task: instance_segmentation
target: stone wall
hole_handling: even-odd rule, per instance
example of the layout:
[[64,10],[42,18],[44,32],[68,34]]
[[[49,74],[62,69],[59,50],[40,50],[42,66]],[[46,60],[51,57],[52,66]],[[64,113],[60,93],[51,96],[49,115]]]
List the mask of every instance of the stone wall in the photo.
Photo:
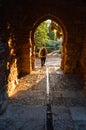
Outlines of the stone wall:
[[17,31],[16,32],[16,38],[17,48],[17,52],[16,52],[18,56],[19,60],[18,58],[18,69],[19,75],[26,74],[27,74],[31,73],[32,68],[31,63],[32,47],[31,49],[32,44],[31,46],[32,43],[31,42],[30,32],[28,28],[26,27],[22,27]]
[[22,44],[20,49],[21,51],[20,60],[21,58],[21,73],[24,74],[29,74],[31,71],[31,47],[29,47],[29,43],[24,43],[26,44]]
[[10,71],[9,70],[8,83],[7,92],[9,96],[10,96],[16,87],[16,86],[18,83],[18,67],[17,66],[18,58],[16,54],[16,45],[15,44],[13,34],[10,38],[9,36],[8,44],[10,52],[10,58],[8,64],[9,69]]
[[32,48],[30,49],[32,49],[31,62],[32,70],[36,69],[35,68],[35,46],[36,45],[32,44]]
[[84,29],[85,25],[81,23],[81,21],[78,22],[80,23],[76,23],[74,20],[73,22],[75,22],[75,23],[68,27],[68,33],[67,42],[65,43],[63,43],[62,48],[62,57],[61,68],[63,69],[64,73],[72,73],[77,74],[75,73],[80,74],[82,73],[81,67],[82,69],[81,65],[82,67],[81,63],[81,59],[83,50],[82,51],[84,40],[84,31],[85,33]]
[[[64,73],[82,73],[86,84],[86,35],[84,39],[84,34],[86,34],[84,30],[86,21],[86,8],[84,4],[82,3],[78,3],[76,0],[74,3],[70,1],[66,1],[65,3],[60,0],[56,1],[45,1],[47,2],[42,1],[38,2],[34,1],[34,2],[26,0],[27,1],[19,1],[18,5],[14,0],[10,1],[6,0],[1,4],[0,13],[1,13],[0,18],[2,17],[2,19],[0,22],[0,74],[0,99],[1,97],[0,104],[0,114],[2,111],[2,105],[7,100],[6,91],[10,95],[16,87],[18,83],[18,78],[20,74],[21,73],[28,74],[26,73],[31,73],[32,69],[34,69],[35,65],[35,47],[32,39],[31,38],[31,31],[35,30],[33,29],[35,25],[40,18],[45,15],[50,14],[53,16],[58,17],[64,24],[67,31],[68,36],[66,38],[68,40],[63,43],[62,58],[61,68],[63,69]],[[7,29],[5,26],[7,23],[11,23],[13,28],[10,28],[10,24]],[[42,22],[43,18],[39,21]],[[66,32],[65,28],[63,32]],[[40,7],[44,6],[44,8]],[[9,44],[9,48],[8,50],[8,46]],[[15,9],[16,6],[16,11]]]
[[7,105],[8,100],[6,91],[7,87],[7,81],[9,72],[9,68],[7,68],[7,63],[9,59],[9,51],[7,41],[7,37],[6,28],[4,26],[0,26],[0,114],[2,114],[2,113],[5,109]]
[[29,43],[30,39],[29,41],[29,34],[28,32],[30,31],[27,31],[27,28],[19,28],[19,30],[18,31],[14,30],[16,31],[14,32],[11,31],[15,29],[9,29],[9,38],[8,42],[10,53],[10,59],[8,65],[9,63],[9,68],[10,70],[8,78],[8,85],[7,92],[9,96],[11,96],[18,83],[19,78],[25,74],[29,74],[30,73],[32,68],[31,67],[31,47]]
[[84,86],[85,94],[86,92],[86,32],[85,34],[84,41],[82,50],[81,61],[82,68],[81,68],[83,75],[85,83]]

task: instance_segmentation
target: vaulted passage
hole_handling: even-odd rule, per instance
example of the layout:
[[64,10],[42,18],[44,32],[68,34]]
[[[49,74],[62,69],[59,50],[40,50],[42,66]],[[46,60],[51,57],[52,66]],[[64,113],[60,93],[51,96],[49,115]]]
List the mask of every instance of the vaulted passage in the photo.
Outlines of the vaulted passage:
[[[86,23],[86,12],[85,3],[77,0],[72,2],[65,0],[65,2],[61,0],[55,1],[57,0],[51,1],[32,1],[28,0],[24,1],[23,0],[19,1],[14,0],[10,1],[11,0],[4,0],[6,1],[1,0],[0,3],[0,34],[0,113],[3,113],[8,104],[8,111],[11,109],[8,101],[8,97],[11,97],[10,102],[14,103],[18,101],[19,104],[24,105],[21,99],[22,95],[24,94],[28,95],[28,101],[27,96],[24,98],[25,104],[30,105],[37,105],[44,106],[44,108],[35,108],[36,110],[40,109],[40,113],[44,110],[42,121],[45,122],[46,114],[46,106],[48,106],[46,100],[47,99],[46,94],[46,75],[45,77],[46,72],[46,68],[36,68],[36,60],[35,54],[36,56],[35,50],[36,44],[34,38],[34,34],[39,24],[46,20],[50,19],[54,21],[59,24],[62,30],[63,34],[63,38],[61,56],[59,67],[59,69],[52,65],[54,61],[52,61],[48,69],[49,73],[49,82],[51,87],[50,89],[50,93],[49,97],[50,101],[49,103],[51,116],[54,120],[52,120],[55,130],[58,125],[63,122],[65,130],[66,128],[73,129],[73,125],[75,130],[82,126],[82,130],[86,129],[84,122],[77,122],[77,113],[76,114],[77,109],[81,112],[80,120],[86,121],[86,117],[85,119],[86,113],[82,110],[86,107],[85,103],[86,99],[84,96],[86,95]],[[69,122],[70,125],[66,127],[63,111],[68,112],[66,113],[73,117],[68,116],[66,120],[68,123],[68,120],[72,120],[72,122]],[[55,60],[55,64],[58,66],[58,56]],[[17,93],[19,95],[13,94],[19,89],[22,91]],[[29,93],[29,88],[27,88],[32,83],[32,87]],[[81,109],[76,108],[80,103],[82,108]],[[23,86],[26,86],[25,94],[23,90]],[[59,116],[59,110],[62,114],[62,117]],[[61,109],[58,108],[58,105],[61,105]],[[12,99],[12,94],[16,95]],[[74,123],[75,119],[76,121],[77,127]],[[40,98],[37,97],[37,92]],[[17,100],[17,96],[20,96],[18,99]],[[73,109],[71,108],[74,103]],[[57,128],[62,129],[60,126]],[[55,72],[51,72],[52,69]],[[35,112],[34,108],[30,108],[34,110]],[[20,107],[23,109],[23,106]],[[61,119],[61,122],[58,121]],[[22,129],[24,129],[23,127],[22,125]],[[35,79],[33,79],[36,78],[36,82]],[[39,58],[38,61],[39,63]],[[48,125],[43,125],[46,126]]]

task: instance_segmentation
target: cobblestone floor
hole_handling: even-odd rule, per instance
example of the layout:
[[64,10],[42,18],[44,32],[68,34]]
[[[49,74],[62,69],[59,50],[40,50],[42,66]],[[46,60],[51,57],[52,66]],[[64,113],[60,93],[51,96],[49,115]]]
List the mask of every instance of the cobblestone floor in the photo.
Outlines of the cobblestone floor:
[[40,60],[38,58],[36,67],[35,69],[31,75],[27,75],[23,77],[19,80],[19,84],[14,92],[9,98],[9,104],[6,111],[3,115],[0,115],[0,130],[47,130],[46,127],[46,108],[47,110],[46,103],[47,105],[46,96],[46,67],[47,66],[49,70],[50,99],[52,111],[53,122],[53,126],[54,130],[86,130],[86,97],[82,92],[83,85],[83,81],[80,75],[77,75],[63,74],[59,67],[60,65],[60,59],[59,57],[55,57],[53,58],[48,58],[46,62],[46,64],[47,65],[42,68],[38,64],[40,64]]
[[[50,75],[50,81],[52,100],[52,110],[54,130],[86,130],[86,98],[84,94],[82,92],[83,81],[81,79],[79,75],[67,75],[54,73]],[[51,82],[52,81],[54,82]]]

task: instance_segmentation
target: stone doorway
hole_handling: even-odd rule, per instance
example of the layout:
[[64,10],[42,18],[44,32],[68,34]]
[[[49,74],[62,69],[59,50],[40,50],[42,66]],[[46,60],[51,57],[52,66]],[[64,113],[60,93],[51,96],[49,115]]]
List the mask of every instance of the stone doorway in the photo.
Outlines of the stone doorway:
[[[49,19],[55,22],[55,24],[58,24],[62,31],[62,40],[63,38],[62,43],[61,55],[62,55],[61,65],[60,65],[63,70],[64,66],[64,61],[65,63],[64,59],[65,61],[64,55],[65,57],[65,47],[67,43],[67,30],[65,26],[59,18],[51,14],[47,14],[43,16],[38,19],[37,20],[34,24],[34,25],[31,32],[31,37],[32,51],[32,60],[31,61],[32,65],[32,69],[34,69],[36,64],[35,63],[35,57],[36,53],[35,55],[35,49],[36,45],[34,36],[35,32],[38,27],[43,21],[47,21]],[[56,25],[54,25],[53,27],[52,25],[52,30],[56,29]]]
[[13,92],[16,87],[16,86],[18,83],[18,79],[20,76],[20,74],[30,74],[35,68],[35,46],[34,37],[34,33],[36,29],[39,25],[42,22],[48,19],[51,19],[57,23],[61,26],[63,32],[63,36],[62,51],[62,55],[61,68],[65,67],[64,66],[63,61],[64,63],[64,47],[67,41],[67,32],[64,25],[59,18],[58,18],[51,14],[46,14],[48,15],[45,15],[37,19],[35,23],[32,24],[34,25],[30,28],[23,27],[19,27],[19,31],[15,31],[15,32],[13,31],[14,29],[10,23],[7,23],[7,30],[9,34],[8,43],[10,54],[8,55],[10,55],[9,59],[10,59],[7,64],[9,70],[8,81],[8,90],[7,88],[8,93],[12,91]]
[[[5,100],[6,94],[5,96],[7,83],[8,85],[9,83],[8,88],[10,90],[15,88],[17,83],[18,83],[18,77],[20,73],[28,73],[30,74],[34,68],[34,63],[35,63],[33,58],[34,56],[34,51],[33,51],[35,46],[34,41],[34,34],[33,36],[34,31],[40,23],[48,18],[52,19],[61,25],[62,28],[64,33],[64,38],[62,54],[62,58],[61,67],[64,73],[74,73],[72,74],[78,73],[76,74],[82,73],[83,77],[85,81],[85,90],[86,88],[86,61],[85,63],[86,55],[86,30],[85,25],[86,27],[85,16],[85,7],[84,3],[80,4],[80,3],[75,2],[75,5],[79,4],[76,9],[76,6],[74,8],[74,3],[67,2],[67,4],[62,2],[54,2],[55,6],[52,6],[52,2],[47,3],[40,1],[40,4],[44,5],[45,9],[40,7],[37,1],[35,4],[30,1],[29,5],[27,1],[23,3],[23,1],[18,3],[18,4],[14,2],[7,2],[6,0],[6,3],[2,2],[1,7],[1,12],[2,12],[0,24],[0,33],[1,31],[0,40],[1,44],[0,45],[1,49],[0,54],[2,55],[0,58],[0,68],[1,72],[0,77],[1,84],[0,89],[1,94],[1,107],[3,102],[2,100]],[[7,41],[9,41],[9,43],[12,43],[10,47],[10,60],[8,59],[9,57],[7,53],[8,52]],[[15,9],[16,6],[16,11]]]

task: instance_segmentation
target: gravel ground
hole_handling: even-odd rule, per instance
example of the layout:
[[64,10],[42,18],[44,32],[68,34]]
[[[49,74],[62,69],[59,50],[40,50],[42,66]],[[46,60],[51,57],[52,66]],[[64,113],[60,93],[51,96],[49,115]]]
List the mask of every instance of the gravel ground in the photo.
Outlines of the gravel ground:
[[9,97],[9,103],[8,107],[6,111],[3,115],[0,116],[0,130],[46,130],[46,115],[47,103],[46,88],[47,84],[46,75],[46,68],[48,68],[49,74],[49,83],[50,101],[52,113],[53,122],[53,126],[54,130],[86,130],[86,97],[83,93],[82,91],[83,87],[83,81],[80,75],[66,74],[64,74],[60,68],[60,64],[61,58],[54,55],[54,56],[50,58],[50,56],[47,58],[45,66],[41,68],[40,63],[40,59],[36,59],[36,67],[34,71],[29,75],[25,75],[24,77],[20,78],[19,83],[16,89],[13,94]]

